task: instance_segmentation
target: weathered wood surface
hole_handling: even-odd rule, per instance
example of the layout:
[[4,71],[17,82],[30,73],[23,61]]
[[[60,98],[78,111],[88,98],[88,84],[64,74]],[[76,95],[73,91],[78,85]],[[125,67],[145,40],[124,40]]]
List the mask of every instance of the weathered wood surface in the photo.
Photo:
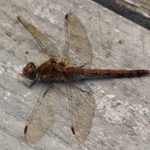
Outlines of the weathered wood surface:
[[110,9],[123,16],[140,25],[148,29],[150,29],[150,1],[148,0],[93,0],[95,1]]
[[118,3],[120,6],[124,6],[131,9],[132,10],[140,14],[141,14],[146,17],[150,18],[150,1],[148,0],[137,0],[139,1],[135,0],[115,0],[117,4]]
[[[60,100],[60,109],[53,128],[49,130],[45,137],[35,144],[25,144],[23,137],[23,131],[26,121],[36,102],[40,88],[40,83],[30,89],[18,81],[17,74],[21,72],[22,67],[28,62],[33,60],[37,62],[45,60],[45,55],[39,52],[40,49],[30,34],[16,21],[16,16],[20,15],[28,19],[52,39],[61,53],[64,47],[65,41],[64,18],[65,14],[69,12],[75,13],[80,19],[85,27],[91,44],[92,44],[94,57],[92,67],[95,68],[132,69],[150,69],[150,32],[144,28],[132,22],[89,0],[64,1],[60,0],[56,1],[52,0],[30,0],[26,1],[18,0],[1,0],[0,3],[0,119],[0,150],[23,149],[28,150],[41,149],[46,150],[53,149],[71,149],[75,150],[80,149],[91,149],[120,150],[118,149],[127,150],[135,149],[142,150],[146,150],[150,148],[150,90],[150,77],[131,79],[122,79],[91,81],[89,84],[93,90],[97,107],[90,136],[88,140],[83,145],[74,139],[70,130],[69,117],[67,110],[67,95],[60,97],[56,95],[53,90],[51,96]],[[60,89],[65,87],[62,83]],[[30,54],[25,54],[27,50]]]

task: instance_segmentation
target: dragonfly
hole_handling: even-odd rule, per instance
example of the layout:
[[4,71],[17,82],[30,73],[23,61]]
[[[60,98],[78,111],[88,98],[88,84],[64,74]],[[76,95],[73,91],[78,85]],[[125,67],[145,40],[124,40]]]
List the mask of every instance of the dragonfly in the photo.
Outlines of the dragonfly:
[[[68,94],[70,114],[70,119],[71,129],[72,133],[77,140],[83,142],[87,139],[90,133],[92,126],[92,121],[94,117],[96,106],[93,94],[90,88],[85,82],[86,79],[113,78],[121,78],[136,77],[149,76],[150,72],[149,70],[129,70],[95,69],[91,69],[90,66],[92,62],[93,55],[92,51],[92,47],[89,41],[87,33],[83,25],[78,17],[74,13],[70,13],[65,15],[65,22],[66,40],[67,46],[65,50],[65,54],[64,58],[61,58],[58,53],[58,51],[54,44],[40,31],[33,25],[22,17],[20,16],[17,17],[18,19],[23,25],[32,35],[36,40],[39,45],[47,52],[49,59],[44,62],[40,65],[36,66],[34,62],[30,62],[24,67],[22,72],[22,76],[32,81],[30,87],[37,82],[41,81],[53,83],[60,81],[65,83]],[[56,112],[54,103],[54,98],[50,95],[48,100],[44,97],[50,91],[43,87],[41,95],[37,102],[31,114],[28,119],[24,129],[24,137],[27,142],[35,142],[41,139],[46,133],[48,129],[52,127],[54,120]],[[75,85],[78,81],[82,81],[83,86],[79,86],[79,87]]]

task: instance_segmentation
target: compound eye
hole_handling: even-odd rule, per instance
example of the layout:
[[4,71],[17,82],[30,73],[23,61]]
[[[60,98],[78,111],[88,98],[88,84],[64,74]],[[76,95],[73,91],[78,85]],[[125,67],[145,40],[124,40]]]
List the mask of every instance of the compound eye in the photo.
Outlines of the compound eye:
[[23,69],[23,74],[22,75],[27,78],[33,80],[36,78],[36,67],[34,63],[32,62],[28,63]]

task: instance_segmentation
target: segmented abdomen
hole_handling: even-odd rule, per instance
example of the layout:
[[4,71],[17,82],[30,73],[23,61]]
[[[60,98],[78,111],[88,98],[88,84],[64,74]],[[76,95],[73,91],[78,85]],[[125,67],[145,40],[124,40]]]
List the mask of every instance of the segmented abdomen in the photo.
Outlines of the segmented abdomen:
[[129,77],[138,77],[145,76],[150,74],[150,71],[148,70],[114,70],[108,69],[110,70],[94,69],[85,69],[77,67],[70,67],[66,68],[68,73],[77,75],[81,75],[87,77],[104,77],[102,78],[109,77],[107,78],[111,77],[109,78],[114,77],[112,78],[116,77],[120,78]]

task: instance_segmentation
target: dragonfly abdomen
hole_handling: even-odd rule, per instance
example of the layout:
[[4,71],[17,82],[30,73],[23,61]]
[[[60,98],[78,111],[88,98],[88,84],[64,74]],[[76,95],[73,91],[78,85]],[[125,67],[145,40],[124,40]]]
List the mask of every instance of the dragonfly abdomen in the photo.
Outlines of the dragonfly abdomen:
[[118,78],[133,77],[137,77],[146,76],[150,74],[150,71],[148,70],[115,70],[107,69],[109,70],[97,69],[86,69],[75,67],[69,67],[71,68],[67,68],[68,72],[78,75],[81,75],[88,78],[89,76],[89,78],[93,78],[96,77],[94,78],[100,77],[105,78],[109,78],[114,77],[112,78],[116,77]]

